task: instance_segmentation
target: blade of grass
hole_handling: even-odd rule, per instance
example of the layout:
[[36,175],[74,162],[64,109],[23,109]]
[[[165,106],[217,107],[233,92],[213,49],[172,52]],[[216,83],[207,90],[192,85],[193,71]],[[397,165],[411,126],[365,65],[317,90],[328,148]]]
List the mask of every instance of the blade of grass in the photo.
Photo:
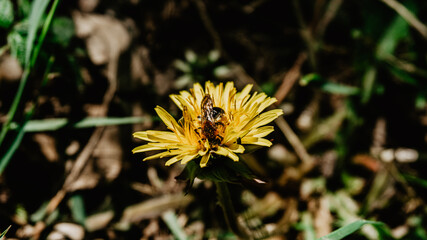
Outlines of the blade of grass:
[[357,221],[342,227],[336,230],[329,234],[317,239],[318,240],[338,240],[342,239],[347,236],[362,228],[365,224],[370,224],[376,226],[383,226],[384,224],[385,223],[380,222],[365,220],[357,220]]
[[[19,146],[25,134],[25,127],[28,122],[31,118],[34,113],[35,107],[34,103],[33,105],[29,111],[25,114],[25,117],[23,122],[18,128],[18,133],[14,140],[12,144],[9,148],[6,153],[0,160],[0,175],[1,175],[8,164],[9,164],[10,160]],[[48,62],[44,75],[43,80],[41,85],[42,87],[47,83],[48,75],[54,62],[54,58],[52,57],[51,57]]]
[[[397,15],[394,19],[384,32],[377,46],[376,51],[376,58],[380,60],[386,60],[389,56],[393,54],[399,42],[408,35],[409,31],[409,27],[407,23],[401,16]],[[372,65],[367,68],[363,77],[362,82],[361,103],[364,104],[368,103],[374,90],[377,74],[377,68]],[[409,0],[404,3],[408,4]]]
[[55,0],[52,6],[44,23],[41,34],[40,34],[38,39],[38,43],[35,47],[33,52],[30,64],[31,68],[34,66],[40,51],[42,45],[49,29],[51,25],[53,17],[59,3],[59,0]]
[[406,21],[401,17],[397,15],[393,21],[384,33],[377,46],[376,53],[376,57],[381,60],[386,58],[389,55],[393,54],[395,49],[397,45],[400,40],[408,35],[409,27]]
[[29,73],[29,69],[25,69],[21,78],[21,81],[16,95],[10,109],[9,110],[6,120],[3,125],[0,134],[0,147],[9,129],[10,125],[11,122],[14,116],[21,98]]
[[[30,14],[29,19],[29,25],[27,39],[26,44],[25,65],[27,66],[29,65],[32,52],[34,45],[34,40],[35,40],[39,24],[46,9],[50,0],[35,0],[32,5]],[[40,44],[42,43],[37,43]]]
[[[53,119],[31,120],[27,123],[24,129],[25,132],[34,132],[51,131],[55,131],[65,127],[80,128],[87,128],[103,126],[116,125],[132,124],[144,122],[147,119],[143,117],[89,117],[76,122],[72,122],[71,120],[64,118]],[[17,123],[13,122],[10,127],[11,130],[17,129],[19,125]]]
[[370,99],[374,89],[374,86],[377,74],[377,69],[375,66],[371,66],[367,68],[362,80],[361,102],[363,104],[364,104],[368,103],[369,99]]
[[398,13],[401,17],[415,29],[426,39],[427,39],[427,28],[416,16],[414,12],[407,8],[402,4],[397,1],[393,0],[380,0],[383,2]]
[[60,0],[55,0],[49,12],[48,17],[45,22],[43,28],[42,33],[39,37],[36,48],[37,51],[34,51],[32,59],[31,58],[32,62],[30,62],[31,53],[33,52],[34,42],[36,35],[39,23],[40,22],[49,2],[49,0],[35,0],[32,5],[29,20],[29,26],[26,47],[25,52],[26,50],[25,66],[18,89],[13,102],[10,108],[5,122],[2,127],[0,134],[0,146],[5,138],[15,114],[23,93],[29,75],[34,64],[49,27],[54,13]]
[[181,227],[178,222],[178,220],[175,214],[172,210],[168,210],[162,214],[162,218],[171,231],[175,238],[176,239],[181,240],[185,240],[189,239],[186,235],[184,231]]
[[304,240],[315,240],[316,236],[316,234],[313,225],[313,221],[311,216],[309,212],[304,212],[302,215],[302,221],[300,224],[301,230],[305,231],[304,232]]
[[0,236],[0,240],[3,240],[7,232],[8,232],[12,225],[10,225],[5,231],[4,230]]
[[24,129],[25,125],[29,119],[30,119],[34,112],[34,107],[26,114],[25,119],[18,129],[18,133],[14,140],[12,144],[7,151],[5,155],[1,158],[0,163],[0,175],[1,175],[8,164],[13,155],[18,148],[23,138],[25,133]]
[[416,184],[422,187],[427,188],[427,180],[420,178],[417,177],[409,174],[402,174],[403,177],[408,181]]

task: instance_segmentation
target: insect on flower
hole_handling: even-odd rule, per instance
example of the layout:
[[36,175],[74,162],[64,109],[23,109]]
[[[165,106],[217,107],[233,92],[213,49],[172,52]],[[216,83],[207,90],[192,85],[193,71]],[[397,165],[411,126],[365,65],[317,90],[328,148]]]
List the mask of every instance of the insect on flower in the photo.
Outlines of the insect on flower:
[[170,157],[166,164],[168,166],[179,161],[183,164],[193,160],[200,159],[200,167],[206,167],[210,159],[216,155],[225,157],[237,162],[240,154],[245,153],[245,147],[254,145],[270,147],[272,143],[264,137],[274,130],[274,126],[264,126],[284,113],[280,108],[261,113],[268,107],[277,101],[263,93],[250,93],[252,85],[247,85],[240,93],[235,88],[233,82],[221,83],[215,86],[212,82],[206,82],[205,89],[197,82],[190,91],[182,91],[178,94],[173,94],[169,96],[182,112],[182,117],[178,122],[165,110],[159,106],[154,109],[170,131],[161,131],[151,130],[135,132],[133,136],[149,142],[132,150],[136,153],[158,150],[163,151],[143,159],[147,160]]
[[201,126],[198,132],[202,137],[202,141],[206,139],[210,142],[214,144],[219,145],[223,139],[223,134],[225,129],[228,124],[228,120],[225,114],[225,111],[219,107],[213,107],[213,101],[209,94],[206,94],[203,99],[201,103],[201,118],[200,116]]

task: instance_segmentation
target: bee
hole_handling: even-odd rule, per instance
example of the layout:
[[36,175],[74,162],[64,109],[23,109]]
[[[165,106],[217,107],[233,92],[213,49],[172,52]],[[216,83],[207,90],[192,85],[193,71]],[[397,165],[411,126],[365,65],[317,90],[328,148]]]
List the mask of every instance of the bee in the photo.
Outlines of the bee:
[[209,94],[206,94],[203,99],[201,103],[201,114],[200,119],[201,123],[201,127],[199,128],[202,139],[207,139],[211,143],[215,145],[219,145],[223,139],[222,133],[223,133],[228,122],[226,115],[224,110],[218,107],[213,107],[213,101]]

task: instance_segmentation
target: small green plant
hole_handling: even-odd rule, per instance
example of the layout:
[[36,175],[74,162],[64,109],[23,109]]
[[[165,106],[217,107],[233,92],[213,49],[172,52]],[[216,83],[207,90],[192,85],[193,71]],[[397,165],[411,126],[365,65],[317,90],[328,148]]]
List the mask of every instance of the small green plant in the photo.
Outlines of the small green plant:
[[[16,95],[10,108],[0,133],[0,147],[4,142],[5,138],[9,131],[13,120],[20,104],[26,84],[31,72],[36,64],[42,45],[47,35],[49,29],[51,25],[54,14],[59,3],[59,0],[55,0],[51,5],[51,7],[47,15],[44,14],[50,2],[49,0],[35,0],[32,4],[28,15],[24,15],[20,21],[13,26],[8,35],[8,45],[11,50],[11,54],[19,60],[24,67],[24,69]],[[0,161],[0,174],[2,173],[22,140],[24,133],[24,126],[34,113],[34,105],[25,114],[24,120],[20,125],[12,143]],[[47,65],[45,76],[45,81],[48,74],[54,60],[51,59]],[[12,24],[14,17],[7,18],[12,21],[8,22],[8,27]],[[9,6],[9,3],[2,1],[2,4]],[[23,8],[21,12],[27,12]],[[6,19],[3,15],[0,19]],[[2,26],[6,26],[4,20]],[[9,14],[14,14],[12,10]]]
[[220,52],[217,50],[211,50],[206,56],[202,55],[197,55],[193,50],[187,50],[185,53],[185,60],[175,60],[173,64],[182,74],[174,83],[176,89],[183,89],[188,87],[197,82],[205,81],[206,79],[211,80],[218,80],[227,78],[230,74],[230,69],[225,65],[220,65]]

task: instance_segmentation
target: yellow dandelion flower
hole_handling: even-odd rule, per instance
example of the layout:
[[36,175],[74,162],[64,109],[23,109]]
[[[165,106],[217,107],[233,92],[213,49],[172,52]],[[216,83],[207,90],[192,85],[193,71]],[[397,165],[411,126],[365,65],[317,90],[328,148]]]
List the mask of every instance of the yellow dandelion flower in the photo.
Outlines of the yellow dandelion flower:
[[183,164],[200,157],[200,167],[206,167],[210,158],[215,155],[227,157],[235,161],[239,161],[238,154],[244,153],[246,145],[271,146],[271,142],[264,138],[274,130],[273,126],[264,126],[284,113],[280,108],[262,113],[267,107],[277,101],[263,93],[250,94],[253,85],[247,85],[241,92],[237,92],[233,82],[227,82],[225,86],[221,83],[217,86],[207,81],[204,88],[197,82],[190,91],[182,91],[178,94],[169,95],[175,104],[182,110],[183,117],[177,122],[166,110],[159,106],[154,109],[170,131],[159,131],[149,130],[134,133],[134,137],[148,142],[147,144],[134,148],[132,153],[137,153],[155,150],[159,150],[163,152],[144,158],[143,161],[159,158],[171,157],[166,163],[166,167],[179,161]]

